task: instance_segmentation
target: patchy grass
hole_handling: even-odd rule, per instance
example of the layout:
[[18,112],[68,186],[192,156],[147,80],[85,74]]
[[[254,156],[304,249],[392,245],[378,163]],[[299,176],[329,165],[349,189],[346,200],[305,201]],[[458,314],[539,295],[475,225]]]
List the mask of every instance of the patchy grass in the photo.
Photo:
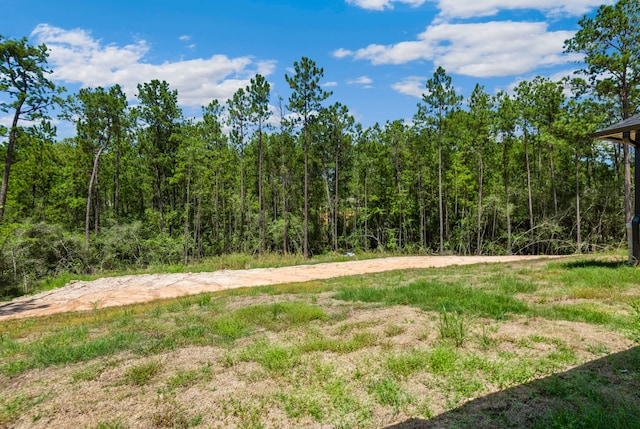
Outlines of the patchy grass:
[[0,425],[41,428],[48,427],[128,428],[133,427],[326,427],[373,428],[399,424],[441,427],[606,428],[640,427],[640,347],[640,271],[605,257],[575,257],[564,261],[471,266],[391,272],[297,284],[235,290],[131,306],[4,322],[0,327]]

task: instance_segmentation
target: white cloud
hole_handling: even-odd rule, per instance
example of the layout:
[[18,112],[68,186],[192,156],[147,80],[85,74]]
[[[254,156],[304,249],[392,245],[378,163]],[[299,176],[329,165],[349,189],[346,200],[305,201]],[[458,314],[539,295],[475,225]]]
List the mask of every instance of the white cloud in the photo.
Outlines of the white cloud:
[[351,56],[355,53],[353,51],[341,48],[338,49],[332,52],[332,56],[339,59],[344,58],[350,56]]
[[403,64],[408,62],[422,60],[431,61],[443,67],[449,72],[476,77],[489,77],[515,75],[527,72],[541,66],[552,66],[580,59],[579,55],[566,55],[562,53],[564,41],[572,37],[574,33],[569,31],[548,31],[547,23],[529,22],[496,21],[487,23],[455,24],[444,23],[430,26],[413,41],[406,41],[391,45],[379,45],[373,44],[353,52],[354,59],[367,60],[374,64]]
[[192,38],[188,35],[181,35],[178,39],[183,42],[186,42],[190,40]]
[[575,0],[560,2],[557,0],[443,0],[429,0],[437,3],[443,17],[448,18],[466,18],[495,15],[501,10],[539,10],[551,16],[559,15],[566,16],[580,16],[587,13],[602,4],[612,4],[614,0]]
[[385,9],[393,9],[393,3],[402,3],[407,4],[413,7],[417,7],[423,4],[427,0],[346,0],[347,4],[352,4],[361,8],[369,10],[376,10],[381,11]]
[[372,88],[372,85],[373,81],[370,77],[366,76],[362,76],[352,80],[348,80],[347,83],[351,85],[361,85],[366,88]]
[[325,87],[334,87],[338,86],[338,82],[334,81],[329,81],[324,83],[320,86]]
[[406,78],[399,82],[392,84],[391,87],[398,92],[407,95],[413,96],[418,98],[422,98],[422,96],[426,91],[426,87],[425,89],[427,79],[423,77],[415,76],[411,76]]
[[0,116],[0,128],[2,127],[6,127],[7,129],[11,127],[13,120],[13,115],[6,115],[4,116]]
[[230,58],[224,55],[215,55],[211,57],[158,64],[153,64],[143,61],[150,49],[146,41],[140,40],[132,44],[121,46],[113,44],[105,45],[99,40],[94,39],[89,32],[80,29],[66,30],[41,23],[33,31],[31,35],[39,43],[46,43],[50,51],[49,63],[53,70],[52,79],[66,83],[79,84],[85,87],[110,86],[117,83],[121,85],[130,99],[137,95],[137,85],[155,79],[168,81],[172,89],[178,90],[179,104],[187,106],[199,106],[208,104],[214,98],[223,101],[231,97],[238,88],[247,86],[254,75],[259,73],[266,77],[274,72],[275,61],[256,61],[250,57]]

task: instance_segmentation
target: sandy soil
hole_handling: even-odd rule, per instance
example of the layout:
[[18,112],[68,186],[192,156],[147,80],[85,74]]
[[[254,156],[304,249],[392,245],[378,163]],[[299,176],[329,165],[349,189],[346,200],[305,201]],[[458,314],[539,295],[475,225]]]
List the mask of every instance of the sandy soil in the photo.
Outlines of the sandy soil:
[[539,256],[421,256],[417,257],[400,257],[275,268],[238,270],[224,270],[213,272],[194,273],[134,275],[99,279],[87,282],[83,281],[72,282],[62,288],[16,299],[7,303],[0,304],[0,321],[9,319],[39,316],[72,311],[83,311],[91,309],[140,303],[155,300],[237,288],[291,283],[403,269],[439,267],[483,263],[507,262],[540,259]]

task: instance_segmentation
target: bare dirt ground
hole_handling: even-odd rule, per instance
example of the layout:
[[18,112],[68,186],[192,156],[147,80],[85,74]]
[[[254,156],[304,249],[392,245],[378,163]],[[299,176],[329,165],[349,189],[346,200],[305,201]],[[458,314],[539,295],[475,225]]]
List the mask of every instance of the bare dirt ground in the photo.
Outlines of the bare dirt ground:
[[484,263],[507,262],[540,259],[539,256],[516,256],[433,256],[399,257],[274,268],[239,270],[223,270],[212,272],[193,273],[133,275],[100,279],[92,281],[74,281],[62,288],[16,299],[7,303],[0,304],[0,321],[16,318],[40,316],[72,311],[84,311],[98,308],[128,305],[156,300],[236,288],[292,283],[395,270],[438,267]]

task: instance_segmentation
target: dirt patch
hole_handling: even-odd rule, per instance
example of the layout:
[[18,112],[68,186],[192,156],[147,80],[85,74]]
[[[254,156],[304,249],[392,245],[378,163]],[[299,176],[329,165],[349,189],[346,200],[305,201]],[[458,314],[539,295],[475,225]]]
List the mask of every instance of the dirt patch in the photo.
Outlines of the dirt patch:
[[107,307],[120,306],[163,299],[236,288],[292,283],[395,270],[439,267],[485,263],[492,263],[547,259],[537,256],[427,256],[423,257],[400,257],[275,268],[240,270],[224,270],[213,272],[194,273],[134,275],[99,279],[87,282],[83,281],[72,282],[62,288],[16,299],[8,303],[0,304],[0,321],[15,318],[33,317],[73,311],[83,311]]

